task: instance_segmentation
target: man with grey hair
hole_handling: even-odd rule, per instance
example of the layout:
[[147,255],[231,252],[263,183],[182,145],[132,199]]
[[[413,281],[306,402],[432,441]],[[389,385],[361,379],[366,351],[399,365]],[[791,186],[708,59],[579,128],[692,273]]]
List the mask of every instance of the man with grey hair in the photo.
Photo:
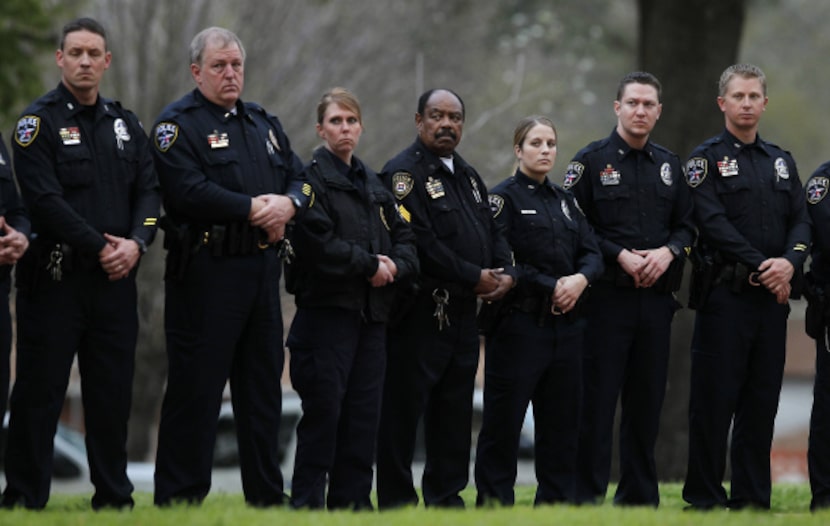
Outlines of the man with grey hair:
[[190,47],[190,69],[197,88],[163,110],[153,129],[155,159],[167,215],[162,221],[167,252],[165,280],[165,323],[169,371],[160,424],[155,477],[155,504],[162,506],[177,502],[200,503],[210,490],[212,458],[219,412],[226,380],[230,382],[238,440],[243,491],[247,503],[259,507],[285,504],[278,452],[281,404],[280,380],[284,366],[283,327],[278,285],[281,272],[280,251],[286,224],[307,204],[311,188],[300,179],[301,162],[294,154],[278,119],[256,104],[242,102],[245,51],[237,35],[225,29],[213,27],[198,33]]
[[[805,261],[810,240],[810,228],[804,196],[794,160],[788,152],[759,138],[758,124],[768,102],[765,76],[757,66],[739,63],[726,69],[721,76],[717,103],[725,118],[725,131],[696,147],[686,164],[686,181],[692,192],[695,219],[700,236],[692,258],[694,265],[690,305],[697,310],[693,339],[689,423],[690,430],[688,468],[682,497],[695,509],[728,508],[737,509],[750,507],[769,510],[771,491],[770,452],[785,360],[786,331],[793,277]],[[732,477],[729,499],[723,485],[728,447],[730,452]],[[730,424],[732,428],[731,444],[727,446]]]

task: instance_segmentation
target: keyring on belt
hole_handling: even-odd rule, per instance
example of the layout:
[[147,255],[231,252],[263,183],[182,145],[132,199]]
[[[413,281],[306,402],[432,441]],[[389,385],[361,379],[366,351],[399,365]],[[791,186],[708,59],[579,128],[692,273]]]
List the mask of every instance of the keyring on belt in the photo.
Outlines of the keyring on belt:
[[748,278],[748,283],[752,286],[758,287],[762,284],[759,279],[760,273],[761,272],[755,271],[749,273]]

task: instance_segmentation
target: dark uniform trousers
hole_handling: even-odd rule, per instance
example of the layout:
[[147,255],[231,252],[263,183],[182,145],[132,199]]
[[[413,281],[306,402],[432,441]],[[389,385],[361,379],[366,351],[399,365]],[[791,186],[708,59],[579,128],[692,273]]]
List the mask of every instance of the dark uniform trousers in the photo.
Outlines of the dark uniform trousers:
[[[10,311],[9,298],[11,286],[11,278],[8,276],[0,280],[0,415],[5,415],[7,407],[10,377],[10,356],[12,337],[11,315]],[[5,450],[5,437],[0,437],[0,455],[3,455]]]
[[[778,304],[774,296],[763,287],[745,287],[741,293],[732,293],[729,284],[720,284],[714,288],[705,304],[697,311],[692,348],[691,395],[689,413],[690,432],[688,470],[682,498],[697,508],[754,506],[769,509],[771,492],[770,451],[784,368],[786,329],[789,306]],[[730,452],[732,475],[730,501],[722,484],[724,477],[730,424],[733,425]]]
[[283,329],[278,285],[281,267],[275,250],[270,248],[247,256],[217,257],[204,248],[194,256],[183,280],[167,280],[165,318],[169,368],[167,389],[162,406],[155,476],[155,504],[164,506],[172,501],[201,502],[210,490],[212,461],[219,412],[225,383],[229,376],[239,450],[242,487],[246,502],[258,506],[283,504],[283,481],[278,458],[278,440],[282,394],[280,380],[284,364]]
[[514,311],[501,320],[492,337],[488,337],[485,358],[485,380],[483,424],[477,443],[475,478],[478,493],[477,504],[482,505],[494,501],[502,505],[514,505],[514,487],[517,474],[516,461],[522,425],[529,401],[533,404],[535,439],[535,466],[538,482],[535,505],[571,501],[576,458],[580,407],[583,333],[585,328],[585,319],[572,320],[570,316],[546,316],[541,327],[538,322],[538,315]]
[[335,308],[299,308],[293,322],[287,344],[291,354],[290,364],[292,384],[302,399],[303,414],[297,429],[297,447],[292,484],[291,504],[295,507],[324,508],[326,504],[325,490],[328,476],[328,508],[371,509],[370,495],[372,490],[374,457],[386,360],[386,324],[367,322],[360,311]]
[[659,496],[654,452],[659,426],[659,419],[664,397],[670,346],[671,323],[677,304],[672,294],[648,289],[616,286],[609,282],[599,281],[593,285],[587,307],[588,326],[585,334],[582,422],[580,431],[576,491],[576,502],[594,502],[605,498],[610,474],[614,419],[619,396],[621,410],[620,435],[620,479],[614,499],[616,505],[659,505]]
[[126,474],[127,456],[125,446],[130,408],[138,323],[136,304],[135,273],[123,280],[109,281],[106,274],[99,269],[65,271],[60,283],[42,276],[34,292],[18,292],[16,306],[18,332],[17,349],[17,375],[10,402],[11,418],[5,468],[8,486],[4,495],[4,503],[20,503],[30,508],[43,508],[48,500],[52,473],[54,438],[57,422],[63,405],[73,359],[77,352],[83,401],[87,451],[92,482],[95,487],[92,508],[132,506],[132,485]]
[[830,354],[827,347],[825,338],[816,339],[816,367],[813,394],[813,403],[810,421],[810,430],[808,448],[808,466],[812,497],[811,504],[811,509],[825,508],[830,506]]
[[471,446],[472,407],[475,376],[479,360],[480,347],[476,319],[476,298],[472,295],[459,297],[451,295],[446,309],[450,324],[439,331],[431,290],[422,290],[412,308],[401,324],[389,330],[387,374],[384,387],[377,455],[377,490],[379,508],[386,509],[418,502],[411,469],[419,419],[423,416],[427,460],[422,481],[423,500],[426,506],[447,507],[461,507],[465,504],[459,494],[468,483]]

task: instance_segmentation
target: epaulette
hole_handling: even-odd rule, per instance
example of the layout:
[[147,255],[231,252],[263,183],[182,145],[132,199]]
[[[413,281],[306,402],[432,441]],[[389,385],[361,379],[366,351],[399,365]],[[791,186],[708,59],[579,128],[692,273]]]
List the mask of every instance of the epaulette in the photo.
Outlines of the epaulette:
[[594,141],[590,143],[580,150],[577,154],[578,157],[580,153],[586,154],[601,150],[610,142],[610,137],[604,137],[604,138]]

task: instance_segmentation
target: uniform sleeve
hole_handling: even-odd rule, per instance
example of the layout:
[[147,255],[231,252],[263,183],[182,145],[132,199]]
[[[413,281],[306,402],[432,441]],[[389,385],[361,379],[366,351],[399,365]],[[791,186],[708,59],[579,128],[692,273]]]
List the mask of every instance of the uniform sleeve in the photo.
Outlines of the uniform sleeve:
[[420,269],[417,251],[415,234],[400,214],[394,202],[394,197],[390,194],[390,201],[389,206],[384,208],[383,212],[389,227],[392,246],[388,255],[394,262],[397,268],[397,273],[395,278],[396,282],[412,280],[419,274]]
[[756,270],[766,258],[759,250],[755,249],[743,235],[736,229],[728,218],[727,213],[724,206],[718,197],[715,185],[715,173],[711,170],[715,164],[715,160],[706,156],[694,154],[687,162],[686,171],[687,182],[690,186],[694,209],[694,218],[704,240],[720,251],[727,259],[744,263]]
[[[154,159],[166,206],[178,214],[182,214],[190,220],[200,224],[219,224],[247,220],[251,209],[251,196],[226,189],[210,180],[204,173],[203,163],[198,154],[197,143],[185,127],[175,120],[164,120],[154,126]],[[164,137],[173,137],[172,142]]]
[[675,174],[679,174],[678,179],[674,182],[677,186],[677,191],[676,200],[673,205],[671,216],[670,231],[668,243],[681,250],[679,257],[685,258],[686,254],[688,254],[695,239],[695,231],[693,212],[693,204],[690,190],[688,185],[684,183],[679,158],[674,157],[673,169]]
[[[409,177],[410,191],[404,196],[394,193],[399,201],[399,209],[402,215],[407,218],[416,237],[422,273],[442,280],[462,283],[473,289],[478,283],[481,276],[481,267],[458,257],[453,249],[438,239],[426,206],[427,194],[423,184],[413,179],[412,175],[402,172],[404,177]],[[384,169],[384,180],[393,178],[393,175]]]
[[587,279],[589,284],[594,282],[601,277],[604,271],[604,259],[595,234],[593,229],[579,207],[575,205],[576,211],[573,215],[579,226],[579,247],[576,256],[576,272],[584,275]]
[[139,132],[134,134],[139,142],[140,160],[135,182],[133,187],[134,195],[132,206],[132,225],[130,236],[140,238],[148,246],[152,243],[157,231],[157,224],[161,201],[159,184],[153,161],[151,147],[147,136],[137,119],[133,116],[134,131]]
[[[593,187],[591,182],[594,172],[587,155],[580,150],[569,164],[564,184],[565,188],[571,191],[591,225],[596,225],[599,221],[593,194]],[[600,233],[595,232],[596,240],[603,256],[607,259],[616,261],[617,257],[624,247],[604,237]]]
[[[46,119],[36,116],[39,121],[39,129],[34,138],[22,144],[16,138],[13,144],[14,166],[23,199],[34,222],[46,228],[50,234],[85,252],[97,254],[106,244],[106,239],[66,202],[63,195],[63,188],[57,177],[55,162],[56,141],[57,135]],[[22,118],[17,127],[22,125]]]
[[295,252],[302,255],[302,259],[307,262],[313,262],[316,271],[322,275],[334,278],[360,276],[370,278],[378,269],[378,258],[359,244],[336,235],[337,229],[325,198],[323,184],[319,177],[313,176],[311,170],[307,170],[304,179],[308,180],[316,196],[314,202],[304,211],[302,220],[297,222],[294,227],[295,231],[292,240]]
[[0,135],[0,154],[7,165],[5,170],[0,170],[0,190],[0,194],[3,200],[2,206],[3,212],[3,216],[7,224],[27,237],[31,235],[31,224],[22,202],[16,185],[12,176],[12,162]]
[[787,240],[783,257],[789,261],[795,269],[801,268],[806,260],[811,239],[811,222],[804,198],[804,191],[800,180],[795,162],[790,163],[790,176],[792,180],[790,192],[790,213],[788,217],[787,234]]
[[[493,252],[493,268],[503,268],[503,273],[511,276],[515,283],[518,278],[518,271],[515,266],[513,251],[509,242],[507,233],[499,228],[495,221],[495,218],[491,216],[489,219],[491,223],[489,226],[492,234]],[[484,183],[480,180],[480,188],[484,188],[484,197],[485,201],[489,201],[489,197]],[[480,277],[480,271],[476,281],[476,285]]]

